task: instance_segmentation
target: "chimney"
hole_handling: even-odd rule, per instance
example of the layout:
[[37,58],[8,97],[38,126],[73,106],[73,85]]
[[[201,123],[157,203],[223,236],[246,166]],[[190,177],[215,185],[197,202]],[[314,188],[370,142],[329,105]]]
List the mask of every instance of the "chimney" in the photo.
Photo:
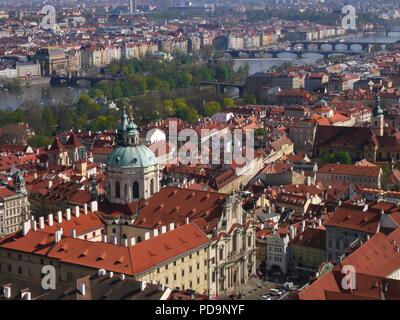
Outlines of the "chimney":
[[37,224],[36,220],[31,220],[31,227],[33,230],[34,231],[38,230],[37,229]]
[[31,228],[31,222],[29,221],[27,221],[23,223],[23,236],[26,236],[27,235]]
[[301,232],[304,232],[305,230],[305,220],[303,220],[301,226]]
[[140,290],[143,292],[145,289],[147,284],[146,281],[142,281],[141,284]]
[[75,206],[75,216],[78,218],[80,215],[80,207],[79,206]]
[[364,209],[363,207],[363,212],[369,211],[368,210],[368,204],[365,204]]
[[71,232],[71,237],[73,238],[77,238],[77,233],[75,229],[72,229]]
[[162,226],[161,229],[161,234],[167,233],[166,232],[166,226]]
[[6,299],[10,299],[11,297],[11,292],[12,294],[11,288],[11,284],[3,286],[3,292],[4,296]]
[[159,284],[158,287],[158,291],[163,292],[165,287],[164,286],[163,284]]
[[67,222],[68,221],[71,220],[71,209],[69,208],[67,208],[65,213],[66,217]]
[[48,224],[49,226],[53,226],[54,222],[54,219],[53,214],[49,214],[48,217]]
[[99,276],[104,276],[106,274],[106,270],[104,269],[99,269],[97,273],[98,276],[101,277]]
[[150,239],[150,232],[146,232],[144,236],[145,237],[145,241],[146,240]]
[[45,224],[44,221],[44,217],[42,216],[40,217],[39,218],[39,229],[42,229],[40,230],[44,229]]
[[116,236],[114,236],[113,239],[113,243],[114,245],[118,245],[118,240]]
[[60,225],[62,222],[62,213],[63,212],[59,211],[57,213],[57,221]]
[[115,275],[114,274],[111,270],[109,273],[109,278],[111,278]]
[[55,243],[59,243],[61,239],[61,230],[57,230],[55,234]]
[[134,246],[136,243],[136,238],[134,237],[133,236],[130,240],[130,246]]
[[48,180],[48,189],[51,189],[52,188],[53,182],[50,180]]
[[107,243],[107,239],[108,241],[107,236],[105,233],[103,236],[103,242],[106,243]]
[[159,230],[158,229],[154,229],[153,232],[153,236],[156,237],[158,236],[159,232]]
[[92,201],[90,204],[90,211],[93,212],[97,212],[98,210],[98,205],[97,201]]
[[29,291],[25,291],[27,292],[22,293],[22,298],[25,300],[31,300],[31,292]]
[[79,290],[82,296],[85,296],[86,294],[86,286],[85,284],[81,282],[79,285]]
[[86,216],[88,212],[88,208],[86,202],[84,205],[84,213]]
[[187,216],[185,219],[185,224],[189,224],[189,218]]
[[120,276],[120,280],[123,281],[124,281],[126,277],[125,274],[121,274]]
[[126,247],[128,247],[128,239],[123,239],[123,245]]

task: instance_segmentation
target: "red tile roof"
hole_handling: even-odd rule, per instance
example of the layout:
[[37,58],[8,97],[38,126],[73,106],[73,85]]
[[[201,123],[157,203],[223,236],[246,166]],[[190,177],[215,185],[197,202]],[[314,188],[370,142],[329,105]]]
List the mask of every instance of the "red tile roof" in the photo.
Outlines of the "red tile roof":
[[102,268],[110,271],[132,275],[136,275],[190,251],[199,250],[207,245],[210,241],[207,237],[198,227],[193,224],[187,224],[173,230],[141,242],[131,247],[120,246],[102,242],[94,242],[68,237],[63,237],[60,242],[54,243],[54,235],[42,231],[44,230],[31,231],[25,236],[18,234],[14,234],[0,241],[0,247],[6,249],[46,256],[64,262],[83,266],[96,269]]
[[380,218],[381,214],[376,212],[368,211],[363,212],[363,207],[359,207],[350,205],[343,205],[337,208],[335,212],[329,220],[325,225],[326,226],[349,229],[352,230],[360,231],[371,234],[377,233],[379,230]]
[[[137,204],[133,203],[128,207],[134,214],[138,210],[139,214],[134,223],[135,226],[139,227],[152,229],[172,223],[179,225],[185,224],[186,217],[191,221],[198,219],[204,218],[207,223],[206,228],[206,233],[211,232],[214,227],[217,223],[223,211],[223,205],[229,195],[218,193],[205,191],[185,189],[181,188],[166,187],[161,190],[150,198]],[[108,213],[113,210],[114,205],[108,207]],[[102,212],[102,203],[99,208]]]
[[365,166],[346,165],[340,164],[327,164],[318,170],[318,173],[324,173],[344,175],[362,176],[371,177],[378,177],[381,170],[379,167]]

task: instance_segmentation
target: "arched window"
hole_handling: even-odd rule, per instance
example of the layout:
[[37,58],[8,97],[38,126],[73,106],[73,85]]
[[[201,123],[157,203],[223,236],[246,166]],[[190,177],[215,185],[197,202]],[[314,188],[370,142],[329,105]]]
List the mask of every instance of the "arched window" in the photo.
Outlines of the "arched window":
[[153,195],[154,193],[154,179],[151,179],[150,184],[150,195]]
[[132,188],[133,198],[135,199],[139,198],[139,184],[136,180],[133,184],[133,190]]
[[116,198],[120,198],[120,182],[118,181],[116,181],[115,186],[115,196]]
[[137,238],[137,243],[138,243],[142,242],[142,238],[143,237],[139,236]]
[[122,236],[123,239],[127,239],[127,236],[124,232]]

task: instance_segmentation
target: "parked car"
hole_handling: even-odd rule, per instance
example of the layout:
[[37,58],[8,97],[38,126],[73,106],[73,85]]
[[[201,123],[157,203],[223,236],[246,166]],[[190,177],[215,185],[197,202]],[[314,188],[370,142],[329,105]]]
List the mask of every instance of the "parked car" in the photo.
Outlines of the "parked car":
[[262,295],[260,298],[260,300],[273,300],[273,297],[269,295]]
[[291,290],[294,286],[293,282],[286,282],[283,284],[283,288],[286,290]]
[[283,294],[281,290],[272,288],[271,290],[270,288],[269,294],[275,296],[281,296]]

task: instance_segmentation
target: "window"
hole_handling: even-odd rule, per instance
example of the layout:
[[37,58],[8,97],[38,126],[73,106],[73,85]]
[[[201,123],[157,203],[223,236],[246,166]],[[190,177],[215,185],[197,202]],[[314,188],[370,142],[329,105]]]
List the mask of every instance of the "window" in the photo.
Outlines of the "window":
[[151,179],[150,184],[150,195],[153,195],[154,193],[154,179]]
[[184,277],[185,273],[183,268],[181,272],[182,277]]
[[115,196],[116,198],[120,198],[120,182],[118,181],[116,181],[115,186]]
[[135,199],[139,198],[139,184],[136,180],[133,184],[132,191],[133,198]]
[[173,279],[176,280],[177,280],[177,276],[175,272],[173,275]]

